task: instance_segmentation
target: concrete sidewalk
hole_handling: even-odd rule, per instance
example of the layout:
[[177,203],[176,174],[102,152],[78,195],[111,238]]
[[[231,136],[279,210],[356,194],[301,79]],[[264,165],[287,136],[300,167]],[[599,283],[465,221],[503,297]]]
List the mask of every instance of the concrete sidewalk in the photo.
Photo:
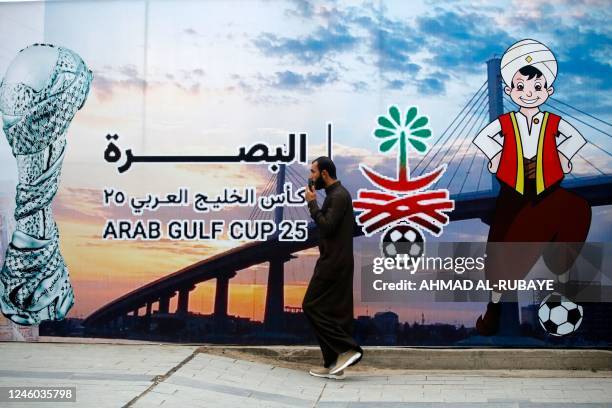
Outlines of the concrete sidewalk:
[[548,407],[612,407],[612,371],[495,370],[382,370],[365,366],[348,372],[348,378],[342,381],[324,380],[310,377],[301,364],[291,365],[241,359],[210,353],[210,349],[194,346],[139,344],[0,343],[0,386],[76,386],[77,403],[8,403],[1,406],[106,407],[132,406],[137,407],[315,407]]

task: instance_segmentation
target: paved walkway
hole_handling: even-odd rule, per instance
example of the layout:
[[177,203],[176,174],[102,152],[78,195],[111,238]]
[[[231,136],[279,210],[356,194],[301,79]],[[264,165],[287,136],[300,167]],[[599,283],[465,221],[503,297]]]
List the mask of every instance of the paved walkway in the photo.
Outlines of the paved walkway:
[[0,386],[76,386],[77,403],[0,403],[0,406],[87,407],[220,407],[226,408],[271,407],[476,407],[547,407],[612,407],[612,372],[540,371],[408,371],[354,370],[344,381],[324,380],[311,377],[303,370],[201,353],[196,346],[141,344],[121,344],[0,343]]

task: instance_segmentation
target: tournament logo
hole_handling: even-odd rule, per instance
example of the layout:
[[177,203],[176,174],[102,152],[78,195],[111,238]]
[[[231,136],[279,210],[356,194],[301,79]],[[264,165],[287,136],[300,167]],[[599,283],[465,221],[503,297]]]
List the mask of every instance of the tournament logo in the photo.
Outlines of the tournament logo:
[[408,160],[409,146],[420,155],[424,155],[429,148],[425,141],[433,135],[428,126],[429,120],[427,116],[420,115],[416,106],[410,107],[403,116],[398,107],[393,105],[389,107],[388,116],[379,116],[373,135],[380,143],[378,148],[381,153],[386,154],[397,148],[397,177],[389,177],[381,174],[361,163],[360,169],[365,178],[377,189],[359,189],[358,199],[353,201],[354,208],[361,212],[356,220],[361,225],[366,236],[385,231],[381,236],[381,250],[385,256],[394,256],[399,253],[406,253],[410,256],[420,256],[424,251],[425,231],[435,236],[440,236],[444,226],[449,223],[448,213],[454,209],[454,200],[451,201],[448,189],[439,189],[427,190],[443,176],[446,170],[446,164],[441,165],[432,171],[411,178]]

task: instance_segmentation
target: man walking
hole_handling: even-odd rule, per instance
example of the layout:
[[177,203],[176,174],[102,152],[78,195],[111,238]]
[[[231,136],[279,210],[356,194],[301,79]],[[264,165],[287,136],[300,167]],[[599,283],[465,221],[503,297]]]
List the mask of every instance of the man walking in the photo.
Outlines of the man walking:
[[[320,236],[319,247],[320,254],[303,300],[303,309],[314,330],[323,355],[324,367],[310,370],[312,376],[339,379],[344,377],[343,370],[359,361],[363,354],[363,349],[352,339],[353,321],[353,231],[355,223],[351,195],[336,178],[336,167],[331,159],[323,156],[313,161],[311,167],[310,182],[305,195],[310,213],[318,228]],[[320,210],[316,201],[316,191],[325,188],[326,197]]]

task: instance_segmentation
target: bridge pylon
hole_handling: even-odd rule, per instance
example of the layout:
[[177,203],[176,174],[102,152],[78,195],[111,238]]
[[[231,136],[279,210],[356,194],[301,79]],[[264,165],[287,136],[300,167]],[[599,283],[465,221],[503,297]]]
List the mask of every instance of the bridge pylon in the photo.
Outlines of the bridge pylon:
[[[283,330],[284,296],[284,263],[288,261],[290,257],[271,259],[269,263],[264,320],[264,326],[267,332],[280,332]],[[282,194],[286,177],[286,165],[281,163],[277,175],[276,194]],[[274,219],[278,232],[280,223],[283,221],[284,215],[283,206],[277,206],[274,211]]]
[[[503,95],[500,59],[499,57],[494,57],[487,61],[487,83],[489,110],[489,121],[491,122],[495,120],[504,113],[503,108]],[[512,337],[520,336],[519,306],[516,292],[505,292],[501,308],[501,324],[498,336]],[[500,186],[495,174],[491,174],[491,192],[496,196],[499,192]]]
[[[503,108],[503,95],[501,71],[500,64],[501,60],[498,56],[487,60],[487,85],[489,110],[489,123],[495,120],[504,113]],[[494,174],[491,174],[491,190],[494,195],[498,194],[500,186]]]

